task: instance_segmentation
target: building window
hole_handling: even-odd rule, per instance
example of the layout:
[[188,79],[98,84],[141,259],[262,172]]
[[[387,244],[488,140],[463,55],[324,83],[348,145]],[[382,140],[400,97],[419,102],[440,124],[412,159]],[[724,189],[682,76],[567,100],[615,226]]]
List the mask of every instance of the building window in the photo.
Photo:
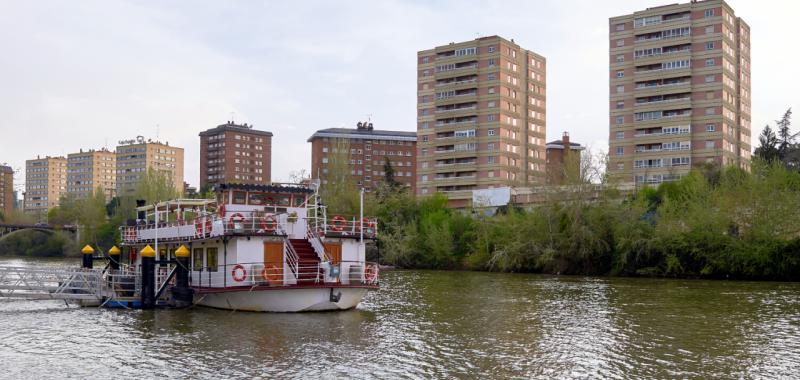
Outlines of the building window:
[[429,56],[424,56],[426,57],[422,57],[422,63],[429,63]]
[[619,62],[624,62],[624,55],[621,54],[616,56],[616,61]]
[[705,80],[706,83],[715,82],[715,75],[706,75]]
[[492,59],[488,59],[488,66],[491,67],[495,66],[496,64],[496,62],[494,58],[490,58]]
[[624,170],[624,163],[618,163],[617,165],[617,169],[620,170]]
[[492,108],[496,107],[496,102],[494,101],[489,101],[487,105],[488,108]]
[[494,136],[495,134],[495,130],[493,129],[489,129],[488,132],[488,136]]
[[624,46],[624,39],[619,39],[617,40],[616,41],[616,45],[617,47],[621,47]]
[[422,136],[422,142],[428,142],[428,136],[426,135],[424,136]]
[[487,116],[487,120],[488,122],[492,122],[496,121],[496,115],[489,115]]
[[616,154],[617,156],[621,156],[624,155],[624,147],[616,147]]
[[708,115],[713,115],[715,112],[715,108],[713,107],[708,107],[707,109],[706,107],[705,114]]
[[620,131],[621,132],[616,132],[616,139],[619,140],[623,140],[624,138],[624,132]]
[[625,90],[624,85],[618,85],[616,88],[616,92],[619,93],[624,93]]
[[616,104],[616,109],[623,109],[625,105],[624,102],[625,101],[617,101]]
[[624,76],[624,70],[618,70],[616,73],[616,77],[619,78],[623,78]]
[[707,124],[706,127],[706,131],[709,132],[715,132],[716,129],[714,124]]
[[705,29],[705,34],[710,34],[714,33],[714,26],[707,26]]
[[329,163],[328,162],[328,158],[327,157],[323,157],[322,159],[322,163],[325,164]]
[[713,58],[708,58],[710,59],[706,59],[705,64],[707,67],[710,66],[714,66],[715,64],[715,59]]
[[487,80],[496,80],[497,78],[497,74],[495,73],[489,73],[487,76]]
[[706,45],[706,50],[713,50],[715,45],[714,42],[707,42]]
[[706,11],[705,9],[704,17],[709,18],[714,16],[714,9],[707,9]]
[[715,147],[715,141],[711,140],[707,140],[705,143],[705,148],[708,149],[714,149]]
[[625,24],[623,23],[619,23],[621,24],[616,24],[615,28],[617,32],[618,31],[624,31],[625,29]]
[[616,119],[616,124],[619,125],[623,124],[624,122],[624,116],[617,116]]

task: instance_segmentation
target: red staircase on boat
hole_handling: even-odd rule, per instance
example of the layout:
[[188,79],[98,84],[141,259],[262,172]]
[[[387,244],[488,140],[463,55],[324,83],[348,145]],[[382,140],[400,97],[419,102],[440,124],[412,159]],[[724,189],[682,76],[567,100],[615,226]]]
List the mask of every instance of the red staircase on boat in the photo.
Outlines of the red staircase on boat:
[[314,283],[318,281],[323,282],[323,272],[319,265],[320,263],[320,259],[309,241],[305,239],[288,239],[297,254],[298,258],[298,283]]

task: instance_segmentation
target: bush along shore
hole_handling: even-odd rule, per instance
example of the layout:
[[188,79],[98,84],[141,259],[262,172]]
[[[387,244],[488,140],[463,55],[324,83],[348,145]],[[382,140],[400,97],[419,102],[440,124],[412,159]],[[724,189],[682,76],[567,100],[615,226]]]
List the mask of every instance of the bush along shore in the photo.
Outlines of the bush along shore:
[[[710,166],[692,172],[681,180],[643,188],[625,197],[609,189],[598,198],[548,202],[528,208],[507,208],[490,217],[476,211],[464,212],[446,209],[446,198],[437,195],[416,200],[401,191],[377,193],[378,200],[371,207],[381,220],[379,248],[381,262],[403,268],[462,269],[491,271],[586,275],[684,277],[785,280],[800,281],[800,173],[787,169],[780,163],[769,164],[756,160],[750,172],[733,167],[722,169]],[[589,186],[575,185],[576,192]]]

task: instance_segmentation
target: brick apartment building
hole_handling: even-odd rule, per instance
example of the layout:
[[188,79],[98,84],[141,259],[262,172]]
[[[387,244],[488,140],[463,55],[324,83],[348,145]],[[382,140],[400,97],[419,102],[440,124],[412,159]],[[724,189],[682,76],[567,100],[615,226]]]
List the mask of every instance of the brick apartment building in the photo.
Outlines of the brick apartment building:
[[491,36],[463,42],[449,44],[418,52],[417,120],[419,162],[416,194],[423,195],[447,191],[453,207],[464,207],[471,201],[471,190],[508,186],[526,186],[545,183],[546,100],[546,60],[543,56],[522,48],[512,40]]
[[60,198],[67,193],[67,159],[64,157],[52,157],[48,156],[43,158],[39,157],[36,159],[26,160],[26,177],[24,199],[24,212],[35,217],[40,221],[45,221],[49,210],[59,205]]
[[736,165],[749,170],[751,149],[750,46],[750,28],[723,0],[706,0],[650,8],[610,19],[610,156],[609,173],[622,181],[656,184],[681,178],[694,166],[710,162],[722,165]]
[[245,123],[240,125],[228,120],[228,122],[200,133],[200,190],[222,183],[255,184],[271,184],[271,142],[273,134],[270,132],[253,129],[253,125]]
[[548,142],[546,146],[546,169],[547,179],[546,183],[552,185],[564,185],[568,178],[574,177],[576,179],[580,178],[581,172],[581,153],[586,149],[578,143],[572,142],[571,143],[569,133],[564,132],[561,139]]
[[135,192],[136,186],[150,168],[167,174],[173,182],[175,190],[180,193],[183,189],[184,175],[184,152],[183,148],[171,146],[167,143],[144,139],[140,136],[135,140],[120,141],[119,146],[116,147],[116,191],[118,196],[129,196]]
[[85,199],[92,195],[98,187],[102,187],[106,197],[106,201],[110,201],[116,194],[116,153],[103,148],[99,150],[81,151],[67,155],[67,193],[74,196],[79,199]]
[[12,168],[4,165],[0,165],[0,210],[4,215],[8,216],[12,213],[14,208],[15,208],[14,199],[13,176],[14,172]]
[[323,185],[328,183],[330,174],[338,159],[345,160],[350,176],[358,187],[370,192],[386,179],[385,164],[388,160],[394,171],[394,179],[398,182],[409,187],[413,195],[415,191],[417,140],[417,134],[412,132],[381,130],[375,130],[370,122],[358,122],[356,129],[346,128],[330,128],[317,131],[307,140],[312,146],[312,177],[321,179]]

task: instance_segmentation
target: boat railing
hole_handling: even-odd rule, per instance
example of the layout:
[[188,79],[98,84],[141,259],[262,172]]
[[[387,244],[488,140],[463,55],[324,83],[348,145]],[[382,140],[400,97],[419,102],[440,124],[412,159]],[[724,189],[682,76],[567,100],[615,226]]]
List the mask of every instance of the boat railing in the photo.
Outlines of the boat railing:
[[242,287],[285,287],[310,286],[328,284],[363,285],[378,285],[378,264],[364,261],[342,261],[333,263],[297,263],[297,275],[287,276],[285,262],[258,262],[221,265],[210,270],[212,268],[203,267],[198,271],[191,272],[190,281],[191,286],[204,289],[213,288]]
[[286,237],[285,236],[283,240],[286,254],[286,262],[294,277],[296,280],[298,277],[299,261],[299,257],[290,241]]
[[317,230],[318,234],[323,236],[342,237],[358,237],[362,236],[361,232],[363,228],[363,238],[374,239],[379,235],[377,234],[378,218],[365,217],[361,219],[355,216],[348,216],[336,215],[329,219],[323,221],[321,228]]
[[319,257],[326,262],[331,262],[332,260],[330,255],[325,248],[321,238],[317,233],[315,228],[306,228],[306,237]]

